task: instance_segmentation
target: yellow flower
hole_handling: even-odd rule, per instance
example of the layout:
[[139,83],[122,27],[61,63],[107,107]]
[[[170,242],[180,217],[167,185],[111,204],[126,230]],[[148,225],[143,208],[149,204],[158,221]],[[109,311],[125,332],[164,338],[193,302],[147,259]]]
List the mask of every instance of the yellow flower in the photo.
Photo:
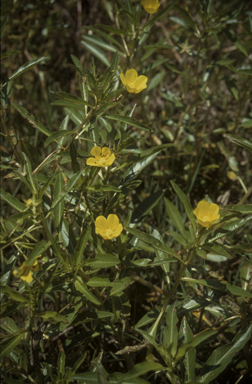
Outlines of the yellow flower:
[[157,12],[159,7],[160,7],[159,0],[144,0],[141,2],[143,6],[145,11],[150,14],[153,14]]
[[110,214],[107,219],[103,216],[100,216],[96,218],[95,225],[95,232],[101,236],[106,240],[107,239],[111,239],[115,238],[119,236],[123,229],[123,227],[121,223],[119,223],[119,219],[117,215],[113,214]]
[[[19,267],[18,271],[14,270],[13,272],[14,276],[18,276],[17,275],[23,280],[29,283],[30,281],[31,283],[33,279],[31,271],[34,272],[34,271],[38,271],[40,268],[37,260],[35,260],[31,265],[27,266],[26,265],[27,262],[26,261],[22,263],[23,264]],[[38,256],[39,257],[42,255]]]
[[126,88],[129,93],[136,93],[134,94],[140,93],[143,89],[147,88],[147,84],[145,83],[149,80],[148,79],[147,77],[142,75],[138,77],[138,74],[136,70],[131,68],[132,69],[127,70],[126,74],[120,73],[120,78],[123,84]]
[[201,200],[196,207],[193,212],[198,220],[199,224],[203,226],[208,228],[212,226],[218,220],[220,216],[219,213],[219,206],[216,204],[212,204],[204,200]]
[[101,167],[111,166],[115,159],[115,155],[111,153],[110,149],[106,147],[101,148],[98,146],[96,146],[92,148],[90,153],[93,157],[87,159],[86,164],[92,166]]

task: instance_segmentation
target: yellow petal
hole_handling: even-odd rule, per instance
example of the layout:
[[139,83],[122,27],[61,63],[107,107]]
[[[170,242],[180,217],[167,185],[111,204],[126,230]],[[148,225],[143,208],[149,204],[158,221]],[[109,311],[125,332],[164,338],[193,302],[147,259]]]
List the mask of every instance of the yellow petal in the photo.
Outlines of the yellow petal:
[[108,227],[107,225],[107,221],[106,218],[104,216],[98,216],[96,219],[95,224],[96,234],[98,229],[99,231],[103,232],[107,232],[106,231]]
[[131,69],[127,70],[127,71],[125,75],[126,83],[127,84],[132,83],[136,80],[138,75],[136,70],[134,69]]
[[106,166],[108,166],[112,165],[115,159],[115,155],[113,153],[107,160],[106,158],[105,164],[106,162]]
[[219,219],[220,215],[219,214],[219,206],[216,204],[210,204],[209,211],[209,215],[211,218],[216,220]]
[[118,237],[121,233],[123,229],[122,223],[121,225],[120,223],[117,228],[113,234],[113,238]]
[[125,77],[123,73],[119,73],[121,74],[119,75],[122,82],[124,86],[126,85],[126,81]]
[[23,275],[21,276],[20,276],[22,280],[23,280],[29,283],[30,282],[32,282],[33,278],[31,273],[28,268],[27,269]]
[[[22,263],[18,270],[18,274],[20,275],[24,274],[27,268],[26,265],[26,261]],[[29,272],[29,267],[28,270]]]
[[96,159],[100,159],[101,155],[100,157],[102,151],[100,147],[98,146],[96,146],[92,148],[90,152],[90,154],[96,158]]
[[146,83],[148,79],[146,76],[142,75],[138,77],[135,82],[135,87],[138,88],[142,88],[140,87],[144,86],[146,87]]
[[100,166],[97,164],[97,160],[94,158],[89,158],[86,160],[86,164],[92,166]]
[[137,89],[134,87],[130,86],[126,84],[126,88],[129,93],[136,93]]
[[119,224],[119,220],[118,216],[114,214],[110,214],[107,219],[108,228],[112,230],[112,231],[116,230]]
[[102,155],[104,158],[108,158],[111,154],[111,150],[107,147],[103,147],[102,150]]

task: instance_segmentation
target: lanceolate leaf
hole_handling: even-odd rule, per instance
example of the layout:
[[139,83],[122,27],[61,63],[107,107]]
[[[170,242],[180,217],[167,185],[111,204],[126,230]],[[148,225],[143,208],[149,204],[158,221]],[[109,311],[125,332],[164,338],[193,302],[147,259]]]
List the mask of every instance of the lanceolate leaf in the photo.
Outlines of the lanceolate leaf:
[[76,290],[83,294],[88,300],[97,305],[99,305],[101,304],[99,300],[89,291],[85,284],[80,277],[77,277],[77,278],[74,285],[75,285]]
[[[64,199],[63,199],[55,206],[54,211],[54,223],[56,227],[60,229],[63,217],[64,207]],[[60,172],[57,176],[55,184],[54,193],[54,200],[58,198],[59,195],[60,197],[64,190],[64,183],[63,178],[61,173]]]
[[126,230],[144,242],[151,245],[152,247],[170,255],[181,261],[181,260],[173,250],[165,244],[164,244],[160,241],[151,235],[143,232],[137,229],[127,227]]
[[162,197],[165,191],[166,190],[161,190],[152,194],[141,202],[134,211],[132,215],[131,220],[132,223],[136,223],[141,222],[146,215],[156,206]]
[[81,42],[87,50],[101,61],[101,62],[109,67],[110,65],[110,63],[107,57],[103,51],[92,43],[87,42],[85,41],[81,41]]
[[77,265],[81,262],[83,257],[84,251],[85,248],[90,235],[90,231],[88,228],[87,230],[82,232],[82,233],[75,249],[74,257],[74,261],[75,265]]
[[43,240],[35,246],[32,252],[29,257],[28,261],[26,262],[26,266],[28,266],[32,264],[36,259],[39,256],[45,252],[51,244],[51,242],[48,242],[44,240]]
[[25,333],[23,332],[21,332],[21,333],[13,337],[12,337],[2,344],[1,347],[0,357],[9,356],[10,354],[19,343],[21,340],[21,339],[25,337]]
[[12,196],[8,193],[1,189],[0,190],[0,198],[4,200],[11,206],[17,210],[21,212],[25,211],[28,208],[24,205],[26,204],[21,203],[18,199]]
[[173,358],[176,354],[177,350],[178,339],[178,335],[177,326],[178,318],[176,314],[176,309],[175,302],[174,304],[169,306],[167,312],[166,321],[166,325],[163,334],[163,345],[167,352],[173,356]]
[[44,126],[41,122],[35,121],[34,116],[30,114],[29,113],[27,110],[16,103],[13,102],[12,105],[30,124],[36,128],[41,132],[47,136],[51,135],[50,134],[50,131],[46,128]]
[[188,217],[193,227],[195,234],[196,232],[196,221],[195,216],[194,216],[192,207],[188,200],[186,196],[178,186],[172,181],[171,182],[173,188],[177,194],[184,206]]
[[43,61],[48,59],[48,57],[41,57],[41,58],[30,61],[23,65],[9,77],[9,80],[15,79],[15,78],[23,73],[35,65],[36,65],[42,62]]
[[118,382],[118,384],[123,383],[125,383],[125,381],[131,380],[147,373],[151,371],[156,371],[165,370],[165,367],[160,364],[153,361],[145,361],[141,363],[135,365],[133,369],[126,373],[121,376]]
[[140,129],[150,131],[151,129],[147,126],[141,123],[135,119],[134,118],[120,115],[106,115],[105,118],[106,118],[118,121]]
[[230,364],[236,353],[242,349],[246,343],[250,338],[252,330],[252,323],[245,332],[238,333],[235,338],[233,342],[224,346],[215,349],[205,364],[198,377],[197,382],[204,384],[213,383],[213,380]]
[[[189,382],[194,381],[195,377],[196,356],[196,351],[194,347],[192,347],[189,351],[185,353],[185,357],[183,361],[185,369],[186,382]],[[193,333],[187,321],[185,315],[181,323],[181,327],[180,331],[179,336],[181,335],[183,339],[183,343],[189,343],[193,338]]]

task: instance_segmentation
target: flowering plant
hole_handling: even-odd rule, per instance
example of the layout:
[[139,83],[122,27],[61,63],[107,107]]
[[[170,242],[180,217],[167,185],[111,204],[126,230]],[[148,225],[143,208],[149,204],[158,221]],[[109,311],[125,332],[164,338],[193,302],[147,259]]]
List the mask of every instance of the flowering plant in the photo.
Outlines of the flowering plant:
[[115,155],[111,153],[111,151],[110,149],[106,147],[101,148],[98,146],[96,146],[91,149],[90,153],[93,157],[88,158],[86,162],[87,165],[99,167],[104,167],[112,165],[115,159]]
[[193,211],[195,215],[198,220],[199,224],[203,226],[208,228],[212,226],[219,218],[220,217],[219,212],[219,206],[216,204],[212,204],[204,200],[203,200],[198,203],[197,207]]
[[117,215],[113,214],[110,214],[107,219],[103,216],[100,216],[96,218],[95,225],[95,229],[96,233],[103,237],[105,240],[108,239],[110,240],[119,236],[123,229],[123,227],[121,223],[119,223],[119,219]]
[[137,71],[134,69],[130,69],[128,70],[127,70],[125,75],[125,77],[123,73],[120,73],[120,78],[123,84],[126,88],[129,93],[136,93],[134,94],[140,93],[143,89],[147,88],[147,84],[148,79],[147,77],[143,75],[139,76],[138,75]]
[[159,7],[160,7],[159,0],[143,0],[142,3],[143,6],[145,11],[150,14],[153,14],[157,12]]

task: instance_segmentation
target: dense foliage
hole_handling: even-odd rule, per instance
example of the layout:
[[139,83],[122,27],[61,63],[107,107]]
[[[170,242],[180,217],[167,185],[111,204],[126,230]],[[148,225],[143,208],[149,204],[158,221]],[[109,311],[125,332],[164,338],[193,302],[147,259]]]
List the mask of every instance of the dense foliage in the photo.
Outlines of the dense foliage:
[[191,1],[123,0],[110,1],[4,0],[1,9],[1,171],[1,364],[0,368],[1,380],[8,384],[31,383],[121,384],[250,383],[252,379],[251,337],[252,327],[252,161],[251,63],[252,33],[252,10],[248,0],[233,0],[226,2],[214,0]]

